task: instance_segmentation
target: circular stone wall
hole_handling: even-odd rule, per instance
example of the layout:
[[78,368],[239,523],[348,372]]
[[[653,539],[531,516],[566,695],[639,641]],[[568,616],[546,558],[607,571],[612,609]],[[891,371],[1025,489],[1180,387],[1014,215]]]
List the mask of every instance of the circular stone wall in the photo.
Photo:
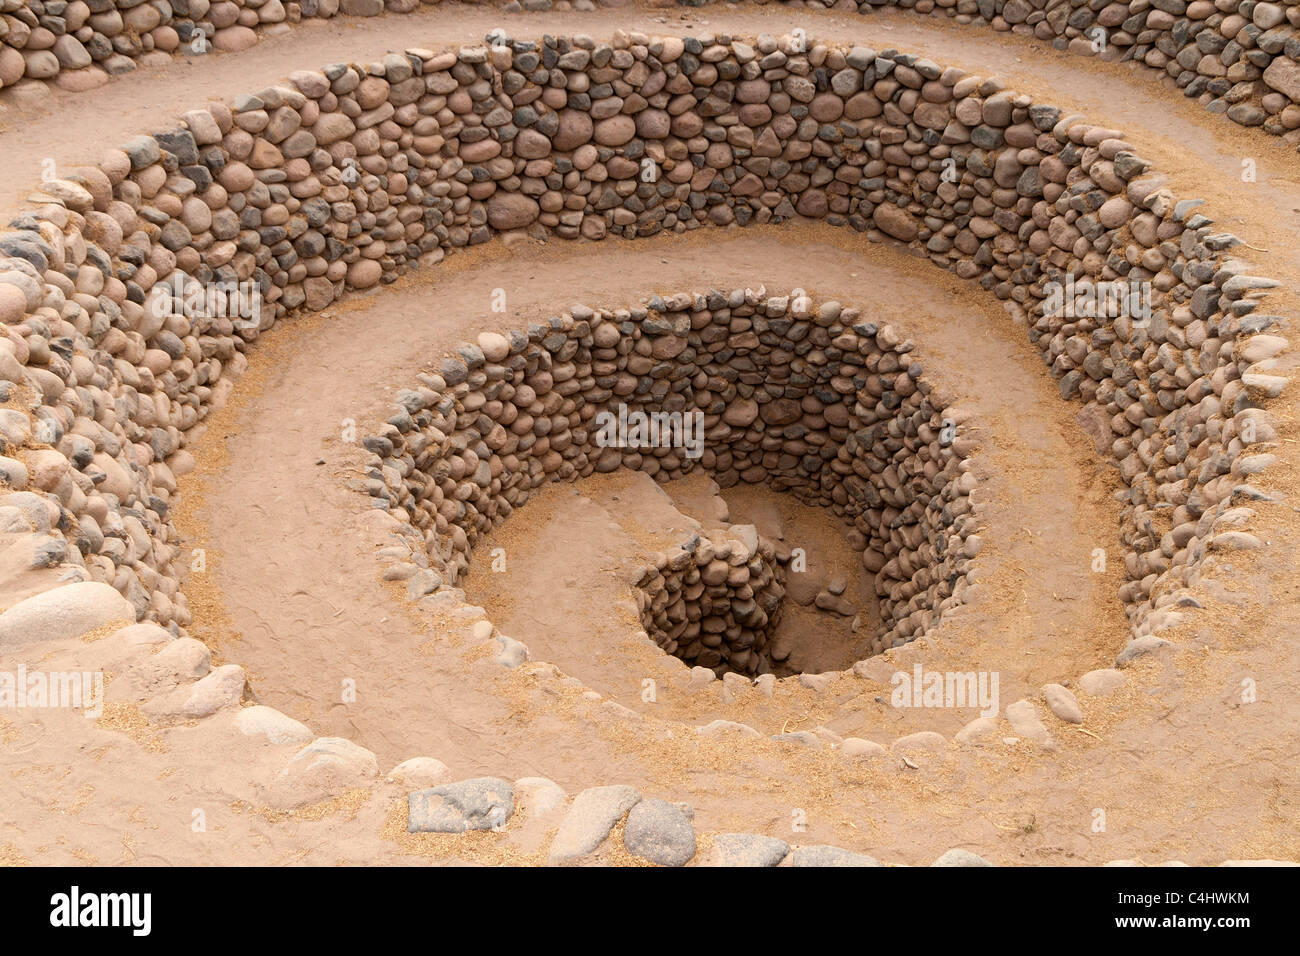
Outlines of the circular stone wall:
[[638,606],[647,635],[667,653],[675,655],[688,664],[712,669],[718,676],[730,672],[748,675],[770,673],[773,661],[767,644],[780,619],[785,595],[785,571],[777,561],[773,545],[760,539],[752,526],[740,526],[733,535],[717,533],[692,538],[678,551],[662,555],[638,579]]
[[[1070,53],[1138,64],[1168,78],[1213,113],[1246,127],[1259,127],[1293,144],[1300,140],[1300,44],[1293,29],[1300,25],[1300,8],[1294,0],[1276,3],[1253,0],[1165,0],[1160,5],[1141,0],[1100,4],[1086,0],[807,0],[789,5],[868,13],[895,7],[1044,41]],[[257,0],[180,0],[143,6],[135,0],[95,0],[42,16],[44,4],[0,0],[0,89],[21,82],[54,82],[71,92],[92,89],[110,78],[176,54],[192,57],[212,49],[237,53],[258,41],[258,31],[281,32],[303,19],[409,13],[442,0],[341,0],[302,0],[286,3]],[[527,0],[522,6],[532,12],[552,9],[552,0]],[[506,13],[521,11],[519,0],[497,1]],[[689,0],[678,5],[703,6],[711,0]]]
[[[700,466],[724,488],[743,481],[790,492],[806,504],[828,508],[850,525],[849,542],[874,578],[882,617],[872,644],[877,652],[923,635],[960,598],[970,561],[981,547],[969,495],[976,483],[967,460],[972,442],[960,437],[950,395],[934,390],[910,355],[914,344],[841,303],[739,290],[654,297],[645,308],[604,311],[583,307],[509,335],[486,333],[445,361],[440,374],[423,375],[423,388],[401,392],[402,406],[382,433],[366,440],[376,455],[367,488],[385,507],[402,509],[424,538],[431,561],[427,584],[453,586],[468,567],[474,541],[515,512],[541,484],[627,467],[668,482]],[[753,630],[734,620],[703,625],[675,603],[651,615],[647,629],[668,652],[703,666],[762,674],[768,668]],[[725,585],[725,569],[704,564],[704,584]],[[757,544],[744,548],[743,565],[759,552]]]

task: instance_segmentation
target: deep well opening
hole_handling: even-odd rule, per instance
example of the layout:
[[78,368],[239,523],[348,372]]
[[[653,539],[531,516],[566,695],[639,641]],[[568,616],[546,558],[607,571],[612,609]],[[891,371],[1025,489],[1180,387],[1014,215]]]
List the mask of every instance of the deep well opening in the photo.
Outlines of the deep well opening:
[[667,653],[680,657],[686,663],[713,669],[719,674],[731,671],[747,674],[770,673],[772,660],[769,642],[784,609],[786,574],[769,542],[761,541],[752,526],[743,526],[736,535],[718,534],[693,538],[677,552],[664,555],[638,581],[642,625],[650,637]]
[[[848,526],[847,539],[874,580],[879,619],[871,623],[874,654],[922,636],[961,600],[972,559],[981,547],[971,502],[970,441],[960,436],[961,414],[950,408],[953,396],[932,386],[910,354],[915,346],[890,325],[879,326],[838,302],[741,289],[655,296],[645,308],[602,310],[580,307],[523,331],[482,334],[477,345],[463,344],[438,374],[421,375],[423,387],[400,392],[401,409],[367,445],[378,456],[369,473],[368,490],[382,508],[402,508],[424,540],[429,561],[421,588],[455,588],[469,570],[475,542],[514,513],[541,485],[629,468],[668,483],[701,468],[726,489],[739,483],[762,484],[834,513]],[[780,617],[787,576],[807,571],[790,549],[761,539],[753,526],[743,526],[732,535],[698,536],[659,558],[638,578],[638,607],[646,632],[668,653],[712,670],[759,674],[782,670],[767,645],[768,632]]]

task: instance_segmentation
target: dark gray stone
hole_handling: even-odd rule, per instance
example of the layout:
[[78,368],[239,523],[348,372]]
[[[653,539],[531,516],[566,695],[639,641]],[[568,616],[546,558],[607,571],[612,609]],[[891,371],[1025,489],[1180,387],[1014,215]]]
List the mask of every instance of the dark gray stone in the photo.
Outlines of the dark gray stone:
[[173,154],[182,166],[189,166],[196,165],[199,161],[199,155],[197,146],[192,134],[186,130],[172,130],[154,134],[154,138],[162,149]]
[[122,148],[129,158],[133,171],[139,171],[159,161],[161,157],[161,152],[159,144],[152,136],[138,136],[126,143]]
[[696,840],[693,827],[685,812],[676,805],[660,799],[646,799],[635,805],[629,813],[624,833],[624,844],[632,854],[664,866],[680,866],[690,861],[696,853]]

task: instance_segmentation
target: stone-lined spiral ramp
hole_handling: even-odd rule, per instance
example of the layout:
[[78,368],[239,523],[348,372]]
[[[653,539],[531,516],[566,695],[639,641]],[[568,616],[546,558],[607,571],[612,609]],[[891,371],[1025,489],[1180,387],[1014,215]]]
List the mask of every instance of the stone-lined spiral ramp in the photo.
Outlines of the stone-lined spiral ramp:
[[[1044,793],[1049,792],[1047,779],[1038,779],[1027,786],[1023,778],[1016,785],[997,780],[996,761],[988,767],[981,767],[983,755],[977,752],[945,753],[941,758],[913,757],[908,762],[919,764],[916,768],[905,765],[896,772],[893,764],[887,773],[867,773],[872,782],[893,793],[901,792],[897,807],[873,808],[872,813],[880,813],[879,817],[872,816],[872,821],[880,828],[900,831],[896,843],[881,842],[875,839],[865,842],[854,842],[852,832],[843,827],[817,830],[817,826],[830,827],[825,818],[819,825],[815,820],[828,809],[827,817],[842,813],[853,819],[853,814],[862,812],[853,810],[854,801],[851,793],[841,792],[833,794],[820,805],[823,809],[814,814],[810,827],[816,838],[802,837],[792,842],[809,843],[826,842],[863,849],[891,861],[896,860],[922,861],[935,856],[945,846],[963,842],[948,835],[929,853],[917,853],[910,851],[915,845],[915,833],[905,825],[914,813],[908,794],[915,784],[908,782],[908,773],[922,776],[929,772],[938,772],[942,767],[943,775],[940,779],[961,779],[971,791],[977,792],[982,806],[1000,807],[1009,815],[995,818],[991,823],[995,830],[988,830],[987,821],[983,828],[994,837],[1009,821],[1013,822],[1012,829],[1023,823],[1012,808],[1025,799],[1025,791]],[[275,401],[273,388],[280,387],[284,395],[294,394],[293,368],[303,361],[295,356],[305,353],[351,355],[357,367],[344,376],[334,367],[323,380],[321,368],[299,370],[300,382],[315,379],[317,383],[332,388],[338,384],[337,380],[346,377],[360,385],[379,381],[404,382],[408,379],[388,356],[374,350],[375,340],[367,336],[383,337],[383,333],[366,319],[375,319],[374,312],[391,314],[403,312],[404,300],[408,300],[412,310],[418,309],[418,303],[430,301],[430,289],[422,279],[396,290],[390,290],[365,311],[359,311],[355,305],[331,311],[330,322],[314,322],[310,329],[290,329],[287,334],[293,336],[310,335],[311,350],[304,349],[300,340],[298,350],[293,349],[290,339],[281,340],[274,336],[260,347],[269,353],[282,348],[280,363],[270,362],[268,370],[271,381],[267,382],[266,405],[261,407],[270,412],[258,412],[252,409],[237,409],[231,412],[232,420],[235,414],[246,416],[244,422],[260,423],[277,416],[289,416],[287,410],[294,407],[294,403]],[[656,782],[674,779],[671,767],[660,770],[644,765],[652,762],[642,754],[647,751],[670,755],[674,745],[650,744],[643,733],[629,733],[605,712],[596,712],[596,726],[589,728],[595,738],[607,738],[610,761],[606,766],[626,768],[626,775],[607,777],[612,782],[628,781],[640,784],[648,795],[659,794],[690,799],[704,815],[704,819],[726,821],[730,812],[735,820],[752,820],[755,806],[768,799],[768,805],[785,808],[807,804],[807,791],[800,791],[800,781],[815,777],[819,768],[835,765],[825,762],[828,756],[781,751],[777,752],[760,752],[751,766],[745,768],[744,776],[766,781],[775,777],[786,777],[781,788],[789,791],[774,794],[769,786],[761,786],[762,793],[746,793],[743,810],[735,805],[739,802],[737,792],[745,793],[746,788],[742,785],[734,789],[719,786],[717,794],[712,798],[693,792],[688,794],[668,793],[671,785],[661,788]],[[846,237],[830,234],[823,229],[799,237],[802,241],[796,246],[788,237],[790,227],[786,227],[767,240],[774,244],[765,250],[774,261],[767,262],[767,270],[760,273],[772,288],[791,288],[797,285],[809,286],[828,297],[834,296],[849,301],[864,301],[869,299],[873,289],[879,289],[880,274],[890,274],[891,268],[899,277],[900,289],[909,283],[913,285],[943,281],[943,275],[928,267],[913,276],[907,274],[914,266],[902,264],[895,254],[881,248],[860,244],[851,246],[851,252],[835,248],[846,241]],[[677,269],[681,279],[667,285],[668,288],[702,288],[715,285],[726,286],[728,280],[727,269],[734,269],[732,284],[742,284],[752,281],[754,263],[763,261],[762,256],[765,251],[760,240],[751,240],[747,234],[743,233],[721,245],[735,247],[735,253],[719,252],[716,262],[707,267],[701,265],[699,252],[686,253],[673,249],[671,242],[654,240],[626,248],[618,247],[607,253],[611,274],[627,275],[621,296],[610,292],[616,290],[608,276],[593,277],[585,295],[567,294],[563,301],[587,300],[597,304],[630,304],[650,286],[664,289],[669,277],[668,269]],[[517,282],[520,270],[536,270],[530,278],[541,277],[537,294],[530,292],[518,311],[512,309],[512,319],[524,320],[530,317],[542,318],[552,313],[556,306],[556,285],[564,287],[567,293],[575,269],[573,263],[583,263],[584,251],[550,249],[543,253],[526,250],[515,250],[507,265],[484,261],[480,263],[459,263],[454,257],[443,269],[454,274],[455,285],[451,285],[453,275],[433,277],[433,294],[440,310],[446,305],[455,306],[458,295],[464,306],[464,314],[482,314],[483,306],[473,304],[487,301],[483,293],[499,286],[512,287]],[[430,730],[436,726],[454,746],[451,750],[438,750],[437,755],[447,760],[455,768],[457,778],[482,773],[506,773],[512,776],[525,776],[534,769],[562,779],[562,773],[552,768],[555,762],[562,762],[566,741],[562,739],[556,742],[556,761],[546,761],[543,753],[532,752],[531,759],[536,763],[516,769],[504,755],[492,756],[493,749],[509,748],[510,731],[495,727],[491,733],[484,733],[478,720],[473,727],[462,728],[468,740],[462,743],[456,740],[458,733],[449,733],[446,728],[457,712],[465,712],[460,708],[446,703],[453,692],[453,686],[463,682],[452,674],[439,685],[437,679],[431,682],[429,673],[390,675],[399,682],[404,679],[413,693],[417,693],[430,702],[425,714],[414,719],[428,719]],[[320,439],[329,429],[313,431],[312,424],[287,422],[282,429],[241,428],[232,434],[233,439],[230,449],[232,466],[238,468],[240,453],[245,456],[244,461],[261,463],[267,459],[258,457],[256,442],[264,442],[263,453],[282,444],[283,432],[303,434],[304,447],[311,444],[313,456],[320,451]],[[429,329],[428,351],[410,348],[410,330],[395,322],[393,330],[394,337],[406,336],[400,342],[410,361],[412,370],[424,364],[419,355],[435,354],[439,348],[450,346],[470,332],[503,328],[503,323],[483,321],[477,328],[473,324],[452,329]],[[341,668],[338,660],[333,657],[333,652],[341,650],[337,645],[321,651],[323,657],[318,668],[313,668],[310,661],[298,656],[292,647],[276,648],[276,654],[287,654],[286,671],[310,674],[309,680],[319,679],[322,685],[337,683],[337,674],[343,670],[356,671],[357,660],[347,662],[349,666]],[[837,272],[821,268],[821,258],[818,270],[819,280],[815,283],[807,281],[798,270],[788,265],[781,268],[782,255],[772,251],[783,243],[789,244],[788,249],[811,247],[825,250],[825,259],[832,260],[837,256],[844,262]],[[1104,733],[1113,730],[1124,733],[1135,724],[1141,727],[1140,737],[1149,735],[1151,726],[1142,720],[1143,707],[1139,696],[1125,718],[1114,725],[1098,714],[1098,723],[1093,722],[1091,714],[1087,726]],[[333,460],[326,462],[332,472],[328,485],[318,486],[321,493],[328,494],[327,488],[336,488],[340,478],[349,470],[347,466],[359,464],[356,453],[346,449],[327,448],[326,452]],[[242,489],[235,483],[230,483],[227,487],[214,490],[208,501],[213,514],[226,513],[222,504],[223,500],[233,507],[248,503],[246,498],[241,498]],[[961,311],[984,309],[990,328],[1007,321],[996,308],[990,308],[987,301],[967,293],[962,299]],[[317,732],[325,733],[324,722],[337,721],[330,729],[337,726],[341,736],[356,736],[346,729],[351,718],[339,708],[332,714],[323,714],[309,721]],[[1030,403],[1036,413],[1040,405],[1049,407],[1053,401],[1053,385],[1038,371],[1034,370],[1026,354],[1025,369],[1038,377],[1035,386],[1043,401]],[[374,590],[372,580],[342,577],[330,585],[330,593],[342,596],[349,589],[370,592]],[[1167,693],[1181,693],[1181,683],[1188,679],[1185,672],[1167,671],[1154,684]],[[249,573],[242,579],[230,577],[229,560],[217,561],[218,574],[224,589],[233,581],[240,581],[241,586],[252,586],[260,575],[256,573]],[[1063,761],[1068,769],[1070,757],[1082,743],[1076,738],[1071,739],[1067,735],[1060,742],[1065,745],[1064,756],[1052,758],[1051,772],[1054,777],[1062,772],[1062,765],[1054,761]],[[352,535],[352,528],[344,529],[335,527],[327,536],[354,549],[353,559],[359,557],[367,549],[355,547],[359,538]],[[702,767],[711,767],[716,780],[734,774],[736,770],[710,760],[707,753],[692,755],[692,760]],[[1158,824],[1149,829],[1145,837],[1151,846],[1180,846],[1171,831],[1161,834]],[[648,283],[635,277],[635,262],[657,255],[661,261],[652,261],[655,279]],[[286,497],[263,484],[261,491],[268,496],[255,507],[275,515],[276,498],[283,502]],[[1076,436],[1073,441],[1074,448],[1062,437],[1059,447],[1061,453],[1073,455],[1082,468],[1087,457],[1086,449],[1081,448]],[[489,720],[495,714],[500,715],[499,696],[495,693],[483,694],[480,702],[486,709],[485,715]],[[1073,853],[1086,862],[1093,862],[1115,854],[1094,855],[1077,844],[1078,848],[1065,851],[1067,855]],[[316,337],[325,334],[335,338],[339,347],[339,353],[332,353],[318,344]],[[232,659],[250,665],[255,672],[259,668],[242,653],[244,648],[234,643],[230,648]],[[196,760],[185,760],[187,774],[192,774],[196,788],[202,789],[202,770],[193,768]],[[1194,704],[1186,708],[1195,714],[1196,726],[1203,728],[1209,726],[1208,711],[1198,711]],[[787,823],[776,810],[768,810],[772,813],[773,825],[771,832],[783,834]],[[339,418],[332,406],[328,412],[324,409],[319,410],[319,423],[337,422]],[[218,760],[222,758],[220,751],[210,747],[211,741],[204,740],[205,760]],[[1071,674],[1077,675],[1078,669],[1071,670],[1067,668],[1056,675],[1034,675],[1029,681],[1040,681],[1053,677],[1065,677]],[[212,443],[219,440],[212,436],[223,428],[223,419],[218,418],[209,430],[205,442]],[[372,801],[358,813],[358,820],[374,819],[376,811]],[[696,825],[702,832],[728,829],[725,823],[716,825],[699,820]],[[246,389],[251,392],[257,378],[265,376],[255,360],[251,375],[255,377],[247,382]],[[1096,772],[1098,754],[1092,751],[1086,759],[1089,777]],[[374,628],[374,620],[354,619],[355,626],[361,633]],[[299,454],[296,478],[302,480],[301,472],[313,470],[304,457]],[[396,632],[389,626],[391,622],[384,621],[384,640],[400,639],[400,631]],[[242,765],[257,766],[257,759],[250,760],[243,748],[236,748]],[[266,555],[274,553],[275,547],[269,544],[266,548],[249,548],[249,555]],[[576,779],[572,781],[561,779],[572,792],[586,785],[587,781]],[[331,397],[344,412],[357,409],[359,405]],[[1094,514],[1105,520],[1107,502],[1096,501]],[[542,712],[530,716],[539,721],[556,720],[555,715]],[[1152,758],[1143,767],[1141,772],[1157,772],[1156,758]],[[1217,621],[1220,609],[1211,605],[1204,617]],[[1196,674],[1195,677],[1210,681],[1223,676],[1222,671],[1212,675]],[[1267,652],[1273,654],[1275,665],[1279,660],[1278,652],[1285,653],[1283,649],[1268,647]],[[570,707],[594,709],[579,700],[568,701]],[[1078,515],[1062,515],[1061,525],[1068,526]],[[259,603],[249,594],[244,602],[246,607],[255,608]],[[547,269],[552,270],[552,289],[546,290]],[[928,334],[924,337],[913,332],[922,343],[933,343],[933,338]],[[880,268],[881,272],[872,276],[864,262]],[[382,749],[378,736],[373,743],[368,739],[364,742],[378,750]],[[1053,551],[1052,545],[1059,546],[1061,540],[1057,537],[1048,542],[1047,551]],[[394,731],[393,740],[400,739],[410,728]],[[264,755],[266,767],[275,764],[275,759],[270,755]],[[1237,229],[1250,241],[1255,235],[1243,228]],[[563,734],[564,719],[560,719],[560,724],[553,725],[557,733]],[[1260,840],[1259,834],[1252,837],[1243,837],[1243,845],[1250,845],[1251,839]],[[704,237],[708,243],[718,243],[720,238],[716,235]],[[855,293],[851,279],[858,279],[862,289]],[[1239,744],[1249,740],[1249,735],[1238,735],[1235,742]],[[1286,529],[1282,528],[1278,535],[1270,536],[1270,543],[1276,545],[1277,539]],[[506,722],[519,719],[517,711],[505,717]],[[1195,853],[1179,849],[1183,858],[1192,858]],[[202,594],[202,584],[196,588],[192,578],[189,588]],[[735,255],[735,265],[725,265],[728,255]],[[1068,416],[1060,415],[1056,428],[1068,421]],[[1096,801],[1105,804],[1113,797],[1098,796]],[[1076,529],[1075,533],[1085,538],[1089,529]],[[961,295],[958,284],[953,283],[953,296]],[[1069,503],[1077,499],[1075,495],[1061,495]],[[287,827],[310,826],[310,823],[290,823]],[[1105,666],[1103,656],[1096,658],[1096,666]],[[269,518],[263,523],[270,528],[274,527],[275,521]],[[475,845],[475,849],[491,853],[489,847]],[[1059,644],[1061,637],[1054,637],[1047,646]],[[786,251],[784,258],[794,258],[798,253]],[[393,754],[394,758],[410,754],[409,750]],[[293,713],[294,708],[287,703],[280,707]],[[984,849],[976,837],[971,846]],[[261,605],[270,613],[274,602]],[[446,721],[438,727],[434,714]],[[272,482],[269,476],[275,473],[268,469],[263,477]],[[999,853],[989,851],[986,855],[999,859]],[[474,283],[482,290],[476,294],[467,290],[475,288]],[[181,736],[182,732],[169,730],[168,735]],[[1269,782],[1265,779],[1257,782],[1267,789]],[[365,657],[364,648],[358,650],[358,658]],[[34,741],[27,741],[29,749],[20,752],[29,753]],[[927,666],[936,658],[926,655]],[[1113,513],[1107,528],[1114,528]],[[1026,566],[1036,568],[1041,565],[1036,561]],[[996,333],[990,332],[993,343],[997,343]],[[1269,275],[1269,269],[1262,267],[1258,271]],[[1166,785],[1177,785],[1175,780],[1167,780]],[[1267,748],[1262,742],[1265,738],[1261,735],[1259,746]],[[1006,862],[1012,861],[1010,855],[1003,855]],[[567,271],[564,268],[566,258],[570,260]],[[862,768],[855,768],[855,775],[863,772]],[[324,825],[336,829],[333,824],[324,821]],[[1031,683],[1028,687],[1029,694],[1035,690]],[[1234,564],[1240,565],[1239,559],[1234,555]],[[53,742],[46,739],[45,746],[52,746]],[[1032,555],[1032,549],[1019,554]],[[257,472],[258,468],[248,468],[250,473]],[[493,269],[499,270],[496,277],[491,274]],[[1061,793],[1067,789],[1062,787],[1054,792]],[[885,847],[894,848],[895,852],[887,852]],[[1279,663],[1275,669],[1286,671]],[[347,602],[341,602],[347,614]],[[1206,859],[1218,859],[1211,853]],[[960,349],[963,344],[959,341],[954,343]],[[231,549],[224,549],[228,559]],[[1094,788],[1092,793],[1097,794],[1101,788]],[[448,848],[444,847],[436,852],[446,852]],[[200,455],[200,461],[206,461],[206,456]],[[1252,260],[1261,258],[1252,253]],[[376,726],[385,722],[376,719]],[[311,578],[310,574],[303,573],[304,578]],[[1064,405],[1056,411],[1066,411]],[[453,749],[463,746],[463,752]],[[925,791],[923,786],[914,793]],[[1041,566],[1048,567],[1048,562],[1044,561]],[[1247,608],[1246,615],[1255,609]],[[1152,745],[1151,738],[1147,736],[1147,742]],[[1268,702],[1265,698],[1262,702],[1267,707]],[[602,247],[602,260],[606,257]],[[213,770],[219,772],[219,768],[214,765]],[[543,768],[543,763],[553,763]],[[1081,825],[1078,832],[1085,832]],[[1272,274],[1284,274],[1273,270]],[[974,783],[966,782],[973,777]],[[368,599],[373,603],[372,593]],[[393,693],[395,699],[401,694]],[[717,708],[716,700],[711,706]],[[1021,827],[1033,830],[1032,826]],[[508,280],[500,276],[511,276]],[[915,324],[915,318],[908,318]],[[200,852],[221,852],[211,850]],[[1013,699],[1008,695],[1004,700]],[[1276,244],[1269,242],[1270,248]],[[318,414],[314,408],[312,415]],[[317,699],[325,699],[323,694]],[[948,322],[951,331],[951,318]],[[385,765],[393,763],[390,759]],[[1031,813],[1023,815],[1034,817]],[[513,320],[510,325],[518,324]],[[459,852],[453,848],[452,853]],[[1112,635],[1118,632],[1111,630]]]
[[[796,2],[789,6],[870,15],[901,10],[1051,43],[1053,49],[1132,65],[1163,76],[1210,111],[1245,127],[1260,127],[1293,143],[1300,139],[1300,70],[1295,65],[1300,44],[1293,31],[1300,21],[1295,3],[1257,0],[1179,0],[1089,3],[1078,0],[811,0]],[[212,52],[243,52],[264,38],[286,34],[299,24],[319,25],[334,18],[353,19],[351,25],[387,14],[409,15],[443,0],[223,0],[177,0],[173,3],[146,4],[141,0],[79,0],[51,3],[4,0],[0,4],[0,88],[15,87],[18,96],[39,99],[53,86],[80,93],[143,67],[166,65],[171,57],[205,57]],[[503,13],[597,11],[596,0],[511,0],[499,6]],[[650,7],[704,7],[711,0],[655,0]],[[774,5],[786,0],[757,0]]]

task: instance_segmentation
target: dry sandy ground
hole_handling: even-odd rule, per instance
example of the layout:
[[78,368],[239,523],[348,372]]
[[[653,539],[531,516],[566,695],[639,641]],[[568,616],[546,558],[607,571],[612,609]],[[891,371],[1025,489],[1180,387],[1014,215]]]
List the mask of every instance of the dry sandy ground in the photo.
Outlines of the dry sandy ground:
[[[1300,858],[1296,828],[1298,651],[1295,415],[1279,408],[1282,464],[1263,483],[1288,497],[1257,509],[1272,546],[1260,556],[1234,556],[1199,596],[1208,607],[1173,636],[1194,652],[1145,663],[1115,696],[1085,700],[1082,729],[1052,721],[1056,750],[1003,744],[855,763],[836,754],[696,738],[689,727],[724,717],[770,732],[820,727],[884,742],[921,728],[951,734],[974,713],[889,708],[887,674],[920,659],[935,670],[1000,670],[1002,705],[1110,662],[1128,636],[1113,577],[1090,573],[1092,548],[1118,549],[1112,481],[1018,328],[994,301],[925,263],[825,227],[785,227],[589,246],[492,243],[370,296],[282,326],[253,348],[251,370],[202,438],[178,523],[188,546],[208,551],[208,572],[187,581],[197,627],[218,658],[246,666],[256,698],[308,723],[317,734],[345,736],[377,752],[382,770],[416,754],[438,757],[459,777],[548,775],[570,791],[613,781],[695,805],[697,831],[749,830],[785,837],[804,818],[797,842],[838,844],[891,862],[924,863],[956,845],[1001,863],[1097,863],[1112,859]],[[363,455],[341,439],[345,419],[360,431],[389,414],[385,400],[459,340],[547,316],[575,302],[624,307],[656,293],[762,283],[873,309],[913,337],[928,375],[952,386],[980,423],[985,533],[983,594],[930,638],[890,655],[866,680],[843,677],[818,694],[785,680],[774,695],[723,702],[717,685],[691,692],[680,664],[659,654],[638,630],[620,574],[681,515],[642,487],[605,479],[552,489],[498,532],[512,570],[470,585],[499,627],[633,715],[529,668],[507,675],[469,650],[462,621],[431,629],[379,582],[364,495],[350,487]],[[374,57],[389,47],[474,42],[497,24],[522,37],[547,32],[781,32],[802,24],[814,36],[922,51],[937,60],[1007,77],[1011,85],[1119,128],[1168,175],[1176,194],[1208,198],[1207,213],[1251,243],[1258,269],[1287,283],[1269,305],[1287,315],[1293,308],[1300,230],[1294,155],[1263,134],[1221,124],[1135,69],[1083,61],[1019,40],[896,13],[868,18],[772,9],[513,16],[444,7],[420,15],[305,28],[235,57],[219,56],[125,77],[87,95],[51,94],[48,113],[0,113],[0,209],[14,209],[48,154],[61,165],[94,159],[97,148],[164,125],[184,108],[270,83],[292,67]],[[530,860],[527,845],[503,851],[492,838],[413,838],[402,833],[402,790],[394,785],[290,816],[266,811],[230,764],[273,761],[236,740],[224,751],[192,728],[156,729],[123,712],[109,715],[88,739],[56,714],[0,727],[0,774],[14,794],[0,830],[0,858],[18,862],[344,862],[418,859]],[[1257,681],[1258,703],[1237,705],[1242,677]],[[1259,183],[1239,182],[1242,157],[1257,159]],[[489,311],[493,289],[507,289],[508,315]],[[193,809],[206,809],[207,833],[192,830]],[[641,700],[644,678],[656,680],[656,702]],[[341,702],[343,680],[355,681],[356,702]],[[1097,808],[1106,811],[1106,831],[1093,832]]]

